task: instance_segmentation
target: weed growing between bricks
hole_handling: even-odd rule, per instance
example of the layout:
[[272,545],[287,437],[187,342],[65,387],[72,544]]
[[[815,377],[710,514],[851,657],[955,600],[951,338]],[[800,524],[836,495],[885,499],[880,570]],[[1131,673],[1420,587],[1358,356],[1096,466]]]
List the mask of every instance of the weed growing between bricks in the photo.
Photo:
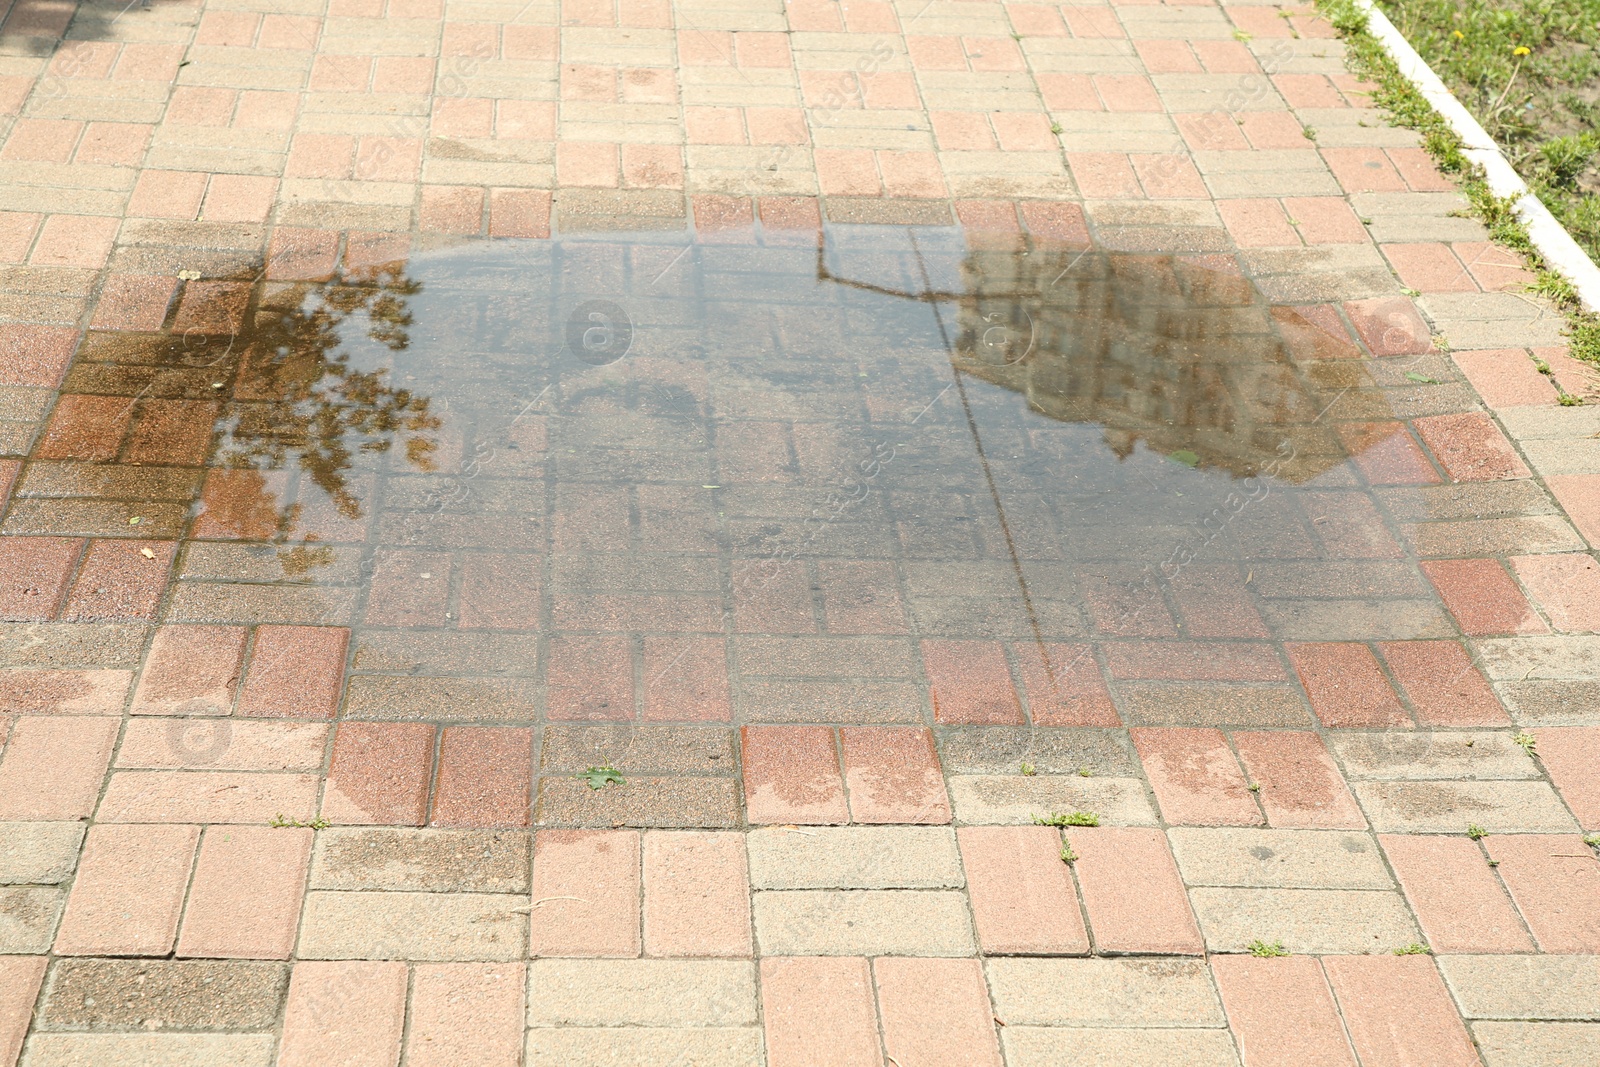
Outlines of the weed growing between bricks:
[[[1378,85],[1372,96],[1375,104],[1387,111],[1395,124],[1418,131],[1424,147],[1442,171],[1457,178],[1475,216],[1487,227],[1493,240],[1521,254],[1537,277],[1530,290],[1551,300],[1565,315],[1572,356],[1600,365],[1600,314],[1584,310],[1570,281],[1552,269],[1530,242],[1527,229],[1513,211],[1514,200],[1494,196],[1482,174],[1462,153],[1462,141],[1403,74],[1375,37],[1366,30],[1366,12],[1350,0],[1317,0],[1317,6],[1346,40],[1348,65],[1355,74]],[[1581,399],[1557,385],[1563,406],[1581,403]]]

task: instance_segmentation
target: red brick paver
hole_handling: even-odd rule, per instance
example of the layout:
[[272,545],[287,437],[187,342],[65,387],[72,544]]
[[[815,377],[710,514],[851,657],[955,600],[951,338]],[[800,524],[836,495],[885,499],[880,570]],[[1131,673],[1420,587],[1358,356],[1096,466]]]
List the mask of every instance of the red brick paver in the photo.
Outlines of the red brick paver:
[[1425,1063],[1439,1067],[1476,1067],[1480,1060],[1431,958],[1420,956],[1330,956],[1323,963],[1362,1066],[1391,1067]]
[[1070,829],[1066,835],[1078,857],[1074,865],[1097,952],[1196,954],[1203,952],[1201,937],[1165,836],[1157,829],[1100,827]]
[[1089,946],[1072,874],[1061,858],[1061,834],[1051,827],[971,827],[961,827],[958,836],[979,943],[984,952],[992,954],[1067,955],[1087,953]]
[[1237,1038],[1244,1067],[1355,1067],[1356,1062],[1320,962],[1312,956],[1262,960],[1245,956],[1213,955],[1211,965],[1228,1021]]

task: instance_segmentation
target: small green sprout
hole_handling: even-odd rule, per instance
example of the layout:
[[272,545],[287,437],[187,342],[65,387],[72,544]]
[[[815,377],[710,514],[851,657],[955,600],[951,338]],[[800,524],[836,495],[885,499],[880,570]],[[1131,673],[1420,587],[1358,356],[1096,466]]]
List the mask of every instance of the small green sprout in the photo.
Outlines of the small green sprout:
[[1488,836],[1488,831],[1480,825],[1475,823],[1469,823],[1466,833],[1469,838],[1476,841]]
[[1069,842],[1064,841],[1059,855],[1061,860],[1064,864],[1071,865],[1079,858],[1072,848]]
[[1032,824],[1061,827],[1071,826],[1084,827],[1096,827],[1100,825],[1097,813],[1082,811],[1076,811],[1071,813],[1054,813],[1047,817],[1035,815]]
[[1250,942],[1246,948],[1253,957],[1264,958],[1285,957],[1291,955],[1284,946],[1281,940],[1270,942],[1259,939]]
[[1425,944],[1418,942],[1414,942],[1405,946],[1393,950],[1393,954],[1397,956],[1420,955],[1431,955],[1431,949]]
[[1023,761],[1020,765],[1020,774],[1024,776],[1033,776],[1037,774],[1035,766],[1030,763]]
[[1534,736],[1526,732],[1518,732],[1512,739],[1514,744],[1518,745],[1531,758],[1537,758],[1536,746],[1537,741]]

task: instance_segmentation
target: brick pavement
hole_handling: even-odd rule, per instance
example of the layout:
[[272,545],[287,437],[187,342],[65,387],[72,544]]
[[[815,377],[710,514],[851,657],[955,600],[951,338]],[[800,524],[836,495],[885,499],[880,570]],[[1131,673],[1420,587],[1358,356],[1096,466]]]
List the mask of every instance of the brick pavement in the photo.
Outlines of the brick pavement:
[[[0,28],[0,857],[0,1064],[948,1064],[1539,1065],[1600,1059],[1600,804],[1600,421],[1558,395],[1600,397],[1512,257],[1488,241],[1408,132],[1384,126],[1327,25],[1300,8],[1202,3],[467,3],[408,0],[106,4],[10,0]],[[1015,436],[978,401],[998,517],[915,346],[941,344],[843,301],[786,304],[826,229],[844,275],[904,276],[876,224],[955,236],[966,261],[1069,268],[1088,247],[1141,299],[1271,367],[1239,414],[1296,434],[1279,493],[1218,536],[1190,512],[1126,515],[1048,479],[1081,472],[1071,410]],[[584,248],[610,247],[653,286],[687,234],[694,252],[665,297],[635,283],[634,408],[563,382],[561,405],[480,430],[470,389],[433,408],[347,373],[338,384],[387,409],[382,426],[347,419],[328,440],[393,442],[395,459],[304,459],[309,368],[268,354],[319,348],[316,312],[386,323],[477,367],[520,349],[506,327],[561,328],[529,277],[623,277]],[[873,442],[828,413],[844,402],[900,440],[925,427],[869,503],[816,533],[802,522]],[[663,311],[742,271],[767,274],[768,318],[723,307],[732,342]],[[1208,486],[1262,473],[1261,443],[1221,434],[1192,445]],[[1192,442],[1148,420],[1124,432],[1102,410],[1103,443],[1152,478],[1135,445],[1179,456]],[[725,360],[768,335],[792,378],[674,364],[675,344]],[[963,373],[1053,404],[1052,385],[968,361]],[[827,364],[852,346],[906,361]],[[1140,580],[1184,551],[1179,580]],[[430,379],[402,353],[378,365]],[[616,478],[612,448],[644,473]],[[624,779],[592,790],[594,766]]]

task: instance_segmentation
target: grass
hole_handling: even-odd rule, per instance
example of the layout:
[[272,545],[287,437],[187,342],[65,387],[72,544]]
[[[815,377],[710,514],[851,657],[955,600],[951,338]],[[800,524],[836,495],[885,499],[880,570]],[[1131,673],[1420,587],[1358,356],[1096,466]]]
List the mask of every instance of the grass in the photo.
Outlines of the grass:
[[1080,827],[1096,827],[1100,825],[1097,813],[1082,811],[1076,811],[1071,813],[1054,813],[1047,817],[1037,815],[1033,817],[1033,824],[1061,827],[1073,826]]
[[302,821],[296,818],[289,818],[278,812],[268,824],[273,828],[311,828],[315,830],[327,829],[331,824],[326,820],[319,816],[308,822]]
[[1488,831],[1480,825],[1475,823],[1469,823],[1466,833],[1469,839],[1476,841],[1488,836]]
[[1253,957],[1264,958],[1286,957],[1291,954],[1280,941],[1267,942],[1258,938],[1250,942],[1246,948]]
[[1594,834],[1583,837],[1584,843],[1592,848],[1600,849],[1600,834]]
[[1069,865],[1075,863],[1078,857],[1072,848],[1069,842],[1064,840],[1063,845],[1060,851],[1060,858],[1063,863]]
[[[1600,136],[1593,132],[1600,105],[1600,60],[1593,47],[1600,38],[1600,0],[1381,0],[1385,13],[1507,153],[1507,158],[1591,257],[1600,256]],[[1344,36],[1351,71],[1377,85],[1372,100],[1398,125],[1414,129],[1442,171],[1457,178],[1475,216],[1486,226],[1493,240],[1522,254],[1536,277],[1531,290],[1546,297],[1565,313],[1571,355],[1600,365],[1600,315],[1584,311],[1571,284],[1543,261],[1513,210],[1513,200],[1496,197],[1462,153],[1460,140],[1366,30],[1366,14],[1351,0],[1316,0],[1317,7]],[[1578,404],[1578,398],[1562,391],[1562,404]]]
[[1531,758],[1537,758],[1536,746],[1537,742],[1534,736],[1525,732],[1518,732],[1512,739],[1515,744],[1522,748],[1527,755]]
[[1405,946],[1393,950],[1393,954],[1397,956],[1418,955],[1431,955],[1431,949],[1425,944],[1418,942],[1414,942]]

